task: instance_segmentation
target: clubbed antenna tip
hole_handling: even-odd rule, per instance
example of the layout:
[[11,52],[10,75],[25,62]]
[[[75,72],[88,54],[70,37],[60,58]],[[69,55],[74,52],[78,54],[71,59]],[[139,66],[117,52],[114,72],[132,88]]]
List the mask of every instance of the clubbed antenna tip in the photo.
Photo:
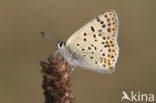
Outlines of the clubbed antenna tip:
[[42,61],[41,60],[40,66],[41,64],[42,68],[41,72],[43,76],[43,82],[42,87],[44,91],[45,101],[44,103],[73,103],[74,101],[74,97],[72,95],[71,89],[71,85],[70,80],[71,82],[70,70],[68,68],[69,66],[67,62],[64,61],[66,60],[58,59],[59,58],[51,55],[48,59],[48,62]]

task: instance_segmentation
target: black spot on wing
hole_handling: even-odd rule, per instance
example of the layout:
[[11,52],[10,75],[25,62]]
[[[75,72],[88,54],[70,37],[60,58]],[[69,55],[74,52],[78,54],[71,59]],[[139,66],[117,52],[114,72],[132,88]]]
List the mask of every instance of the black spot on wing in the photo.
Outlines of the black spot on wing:
[[88,47],[88,50],[91,50],[91,47]]
[[95,50],[98,50],[96,49],[98,48],[94,47]]
[[87,36],[87,33],[84,33],[84,36]]
[[105,38],[107,37],[103,37],[103,40],[107,39]]
[[103,53],[102,56],[105,56],[105,53]]
[[102,30],[99,30],[97,31],[102,32]]
[[93,59],[93,56],[91,56],[90,59]]
[[105,28],[105,24],[101,26],[103,27],[101,28]]
[[111,58],[114,58],[113,54],[112,56],[111,54]]
[[104,24],[103,20],[102,22],[101,20],[100,24]]
[[98,34],[98,36],[101,36],[101,34]]
[[91,31],[94,32],[95,30],[93,26],[91,26]]
[[100,22],[100,20],[97,16],[96,20],[97,18],[97,22]]
[[94,54],[94,52],[91,52],[91,54]]
[[93,38],[96,38],[96,35],[94,33]]
[[85,41],[88,39],[84,38],[84,42]]

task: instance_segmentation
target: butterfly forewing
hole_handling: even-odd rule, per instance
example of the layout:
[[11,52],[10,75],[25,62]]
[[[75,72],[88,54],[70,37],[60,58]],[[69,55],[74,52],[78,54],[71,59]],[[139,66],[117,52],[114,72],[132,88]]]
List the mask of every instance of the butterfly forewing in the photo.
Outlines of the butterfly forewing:
[[118,57],[118,51],[119,51],[117,42],[118,26],[118,22],[117,17],[115,11],[110,11],[103,13],[88,23],[72,35],[68,40],[66,44],[66,48],[67,48],[79,58],[80,61],[81,59],[82,65],[96,71],[100,71],[104,70],[106,71],[113,70],[113,69],[115,66],[116,61]]

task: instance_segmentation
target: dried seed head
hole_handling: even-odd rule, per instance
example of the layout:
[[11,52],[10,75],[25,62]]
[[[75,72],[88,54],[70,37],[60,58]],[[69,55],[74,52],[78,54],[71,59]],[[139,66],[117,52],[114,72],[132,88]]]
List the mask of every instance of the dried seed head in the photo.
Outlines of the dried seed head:
[[72,95],[71,89],[71,85],[70,80],[71,82],[70,71],[66,68],[68,67],[68,63],[64,60],[61,60],[56,57],[51,55],[48,59],[48,62],[41,61],[40,66],[41,64],[42,68],[41,72],[43,76],[43,81],[42,88],[44,89],[45,103],[73,103],[74,99],[74,97]]

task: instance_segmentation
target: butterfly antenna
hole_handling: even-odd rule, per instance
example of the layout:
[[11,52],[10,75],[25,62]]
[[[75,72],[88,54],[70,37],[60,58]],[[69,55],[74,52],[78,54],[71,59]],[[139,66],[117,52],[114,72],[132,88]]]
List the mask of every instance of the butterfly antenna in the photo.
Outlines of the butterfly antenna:
[[60,41],[61,40],[57,37],[53,35],[48,35],[44,32],[41,32],[41,37],[44,38],[52,38],[58,40],[56,41]]

